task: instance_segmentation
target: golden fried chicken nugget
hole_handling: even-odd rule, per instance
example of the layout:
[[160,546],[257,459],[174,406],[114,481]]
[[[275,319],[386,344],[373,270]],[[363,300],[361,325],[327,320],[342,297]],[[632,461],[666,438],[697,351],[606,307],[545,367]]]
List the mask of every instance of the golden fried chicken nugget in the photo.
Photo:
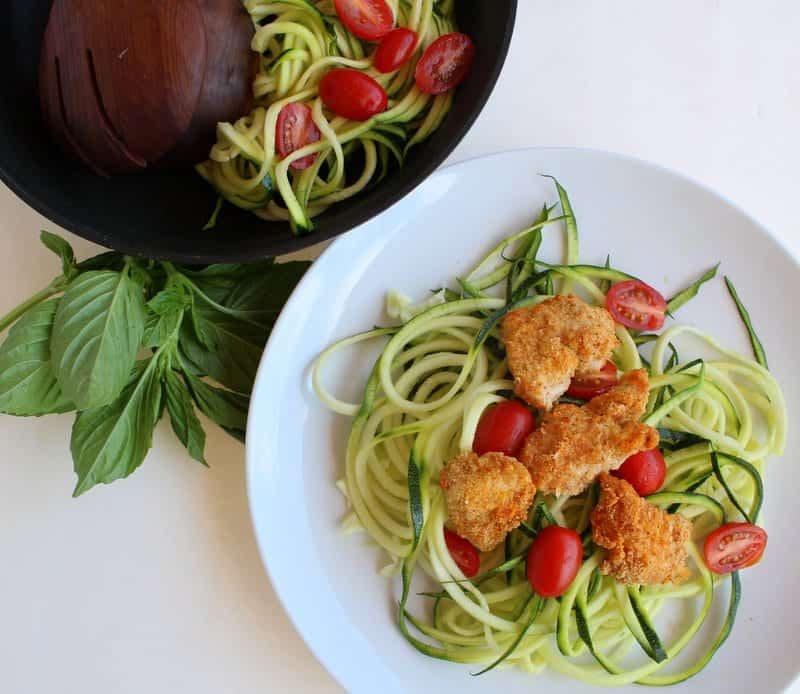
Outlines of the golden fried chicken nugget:
[[550,409],[557,399],[566,392],[573,377],[594,374],[603,367],[618,343],[613,319],[605,307],[591,307],[574,295],[559,295],[532,307],[513,310],[504,317],[501,328],[502,338],[506,347],[508,366],[514,378],[515,393],[533,406],[542,409]]
[[450,522],[457,533],[482,551],[489,551],[502,542],[507,534],[525,520],[536,491],[526,468],[514,458],[493,452],[480,456],[471,451],[462,453],[449,462],[440,472],[440,484],[444,492]]
[[642,368],[624,373],[618,384],[606,392],[591,399],[586,405],[587,411],[600,415],[626,419],[633,419],[637,420],[642,417],[646,409],[649,395],[649,380],[647,372]]
[[659,441],[658,431],[638,421],[646,406],[648,389],[648,380],[646,372],[638,370],[623,374],[619,384],[603,395],[598,396],[582,407],[569,404],[560,404],[544,416],[538,429],[528,436],[519,457],[530,473],[532,481],[539,491],[556,495],[576,495],[582,493],[600,473],[619,468],[628,457],[638,452],[655,448]]
[[691,522],[679,514],[669,514],[640,497],[628,482],[605,473],[599,479],[601,490],[599,502],[591,514],[592,533],[595,544],[608,550],[607,556],[600,566],[601,573],[612,576],[623,584],[651,584],[680,583],[688,577],[686,542],[691,538]]

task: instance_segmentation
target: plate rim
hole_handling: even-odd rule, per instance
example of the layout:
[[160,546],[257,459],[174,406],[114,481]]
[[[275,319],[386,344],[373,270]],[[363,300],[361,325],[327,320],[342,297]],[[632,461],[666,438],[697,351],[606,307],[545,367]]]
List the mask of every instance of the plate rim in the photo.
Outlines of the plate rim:
[[[608,158],[645,167],[677,179],[711,196],[747,220],[758,233],[771,239],[791,262],[795,271],[800,274],[800,255],[796,255],[785,242],[743,207],[715,188],[677,169],[629,154],[598,148],[553,145],[505,149],[466,158],[439,168],[413,192],[377,216],[337,237],[316,259],[293,291],[278,318],[263,352],[256,375],[247,422],[247,430],[252,431],[255,426],[259,399],[257,395],[263,374],[267,369],[271,347],[279,338],[284,326],[291,321],[294,308],[306,290],[324,270],[319,269],[324,258],[336,255],[337,249],[350,242],[358,235],[368,233],[368,228],[379,224],[398,206],[413,203],[414,196],[432,181],[478,162],[512,156],[534,155],[543,152],[575,152]],[[255,485],[258,462],[252,436],[246,436],[246,488],[251,526],[258,550],[261,563],[284,612],[295,630],[318,662],[340,687],[348,689],[340,665],[323,653],[317,640],[308,631],[303,629],[290,606],[285,583],[276,577],[267,557],[267,539],[260,531],[256,518]],[[800,670],[786,687],[789,692],[800,680]]]

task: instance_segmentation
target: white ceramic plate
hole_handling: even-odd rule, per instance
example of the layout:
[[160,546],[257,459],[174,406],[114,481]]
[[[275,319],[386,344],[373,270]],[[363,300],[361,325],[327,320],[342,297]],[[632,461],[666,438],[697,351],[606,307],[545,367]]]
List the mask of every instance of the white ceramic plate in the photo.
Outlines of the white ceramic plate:
[[[468,667],[427,659],[408,646],[395,627],[396,586],[377,574],[382,558],[361,536],[344,536],[337,527],[345,506],[333,483],[341,474],[348,419],[332,415],[318,403],[309,385],[309,367],[316,355],[332,341],[388,321],[382,313],[385,290],[396,287],[419,299],[472,266],[497,241],[529,224],[544,201],[555,201],[552,184],[538,173],[555,174],[569,191],[579,223],[582,261],[601,264],[609,252],[615,266],[644,278],[668,295],[720,259],[749,307],[775,373],[783,384],[791,414],[800,411],[794,299],[800,295],[800,271],[794,260],[757,222],[714,193],[678,175],[639,161],[600,152],[560,149],[511,152],[475,160],[440,171],[406,199],[370,223],[340,238],[313,266],[288,303],[272,335],[257,378],[248,427],[248,482],[253,522],[264,563],[290,617],[317,657],[349,692],[528,692],[534,690],[575,694],[593,689],[551,672],[537,677],[509,670],[471,678]],[[769,467],[765,510],[771,545],[762,564],[743,573],[743,600],[734,633],[706,670],[679,690],[708,692],[778,692],[786,687],[800,667],[795,607],[800,565],[795,539],[800,522],[795,463],[800,444],[796,429],[791,429],[786,456]],[[721,281],[716,281],[680,312],[679,320],[702,325],[724,343],[747,352],[746,336]],[[375,355],[357,351],[341,359],[329,373],[329,383],[336,393],[356,402]],[[542,257],[559,258],[558,233],[552,232]]]

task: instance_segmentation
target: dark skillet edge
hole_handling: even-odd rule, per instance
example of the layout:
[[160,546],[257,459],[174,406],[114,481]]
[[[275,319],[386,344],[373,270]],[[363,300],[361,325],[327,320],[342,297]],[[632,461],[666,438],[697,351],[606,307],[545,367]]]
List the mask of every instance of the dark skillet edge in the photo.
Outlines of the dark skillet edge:
[[[159,249],[145,243],[130,243],[127,239],[113,240],[112,235],[99,232],[91,224],[73,223],[38,196],[19,183],[0,162],[0,180],[20,199],[51,222],[87,240],[127,255],[165,260],[195,265],[223,262],[256,262],[266,257],[294,252],[331,239],[358,227],[388,210],[407,196],[423,182],[448,158],[470,130],[490,99],[506,61],[514,31],[519,0],[508,0],[508,10],[503,37],[497,53],[498,57],[479,95],[475,100],[476,106],[439,152],[430,157],[417,169],[416,174],[394,192],[388,204],[384,201],[360,202],[351,209],[338,224],[330,225],[330,230],[323,229],[302,237],[272,238],[270,252],[256,252],[251,248],[234,249],[221,253],[193,253],[175,249]],[[213,194],[208,199],[213,203]]]

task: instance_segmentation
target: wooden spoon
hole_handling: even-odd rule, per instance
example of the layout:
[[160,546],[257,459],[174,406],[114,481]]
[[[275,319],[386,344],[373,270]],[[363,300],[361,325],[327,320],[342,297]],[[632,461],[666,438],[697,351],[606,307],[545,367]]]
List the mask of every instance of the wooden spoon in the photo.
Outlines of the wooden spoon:
[[216,122],[236,119],[248,111],[252,101],[251,84],[257,65],[257,55],[250,50],[254,27],[240,0],[54,0],[44,38],[40,64],[40,96],[44,119],[58,141],[97,173],[106,176],[139,171],[152,166],[180,165],[202,161],[213,142]]

